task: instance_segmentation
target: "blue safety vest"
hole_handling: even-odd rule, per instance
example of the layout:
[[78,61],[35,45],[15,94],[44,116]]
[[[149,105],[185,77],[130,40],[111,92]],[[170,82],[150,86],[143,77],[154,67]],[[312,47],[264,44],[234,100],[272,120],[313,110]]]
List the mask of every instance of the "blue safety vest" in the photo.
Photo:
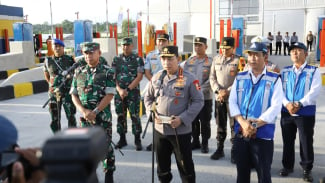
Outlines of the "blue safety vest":
[[[281,74],[283,85],[282,83],[284,94],[288,101],[293,102],[297,102],[303,98],[310,90],[314,75],[315,71],[316,71],[317,67],[313,66],[307,64],[303,69],[300,75],[299,76],[297,83],[295,83],[296,79],[296,75],[294,71],[293,70],[292,66],[288,66],[283,69]],[[316,105],[310,105],[306,106],[303,106],[297,113],[298,115],[307,116],[314,116],[316,112]],[[283,105],[282,110],[284,112],[288,112],[286,108]]]
[[[261,115],[264,112],[270,107],[271,103],[272,96],[274,91],[274,86],[279,76],[277,73],[270,72],[266,71],[266,74],[262,75],[257,83],[253,84],[250,73],[249,75],[247,71],[245,72],[241,72],[236,76],[237,82],[236,86],[238,107],[239,106],[241,114],[245,119],[258,119]],[[269,139],[273,139],[274,136],[275,124],[266,124],[258,128],[256,136],[258,138]],[[236,120],[235,127],[235,132],[238,133],[240,128],[239,124]],[[276,116],[273,117],[276,118]]]

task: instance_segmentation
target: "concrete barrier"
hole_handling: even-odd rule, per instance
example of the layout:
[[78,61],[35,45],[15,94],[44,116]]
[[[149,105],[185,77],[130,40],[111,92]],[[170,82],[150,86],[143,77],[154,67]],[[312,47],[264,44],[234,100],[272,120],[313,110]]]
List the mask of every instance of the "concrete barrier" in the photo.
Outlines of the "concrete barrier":
[[14,84],[30,82],[34,81],[43,80],[44,78],[43,69],[42,67],[38,67],[32,69],[14,73],[0,84],[0,87],[2,87],[10,85],[14,85]]
[[44,80],[40,80],[36,81],[23,83],[21,83],[0,87],[0,101],[14,98],[17,98],[30,95],[48,91],[48,83]]

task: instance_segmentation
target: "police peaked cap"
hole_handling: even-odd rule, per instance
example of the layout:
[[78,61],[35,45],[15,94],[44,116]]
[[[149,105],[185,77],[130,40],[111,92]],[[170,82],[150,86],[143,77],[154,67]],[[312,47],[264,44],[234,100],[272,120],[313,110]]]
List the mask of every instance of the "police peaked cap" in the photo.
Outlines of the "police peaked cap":
[[203,37],[195,37],[194,40],[194,44],[197,43],[202,44],[206,44],[207,43],[207,39]]

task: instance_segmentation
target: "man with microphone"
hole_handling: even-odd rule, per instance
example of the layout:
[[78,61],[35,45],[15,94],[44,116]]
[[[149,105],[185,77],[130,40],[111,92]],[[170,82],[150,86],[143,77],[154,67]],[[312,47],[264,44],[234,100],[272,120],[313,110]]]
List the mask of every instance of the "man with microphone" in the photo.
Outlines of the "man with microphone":
[[66,116],[68,120],[68,127],[76,127],[76,121],[75,117],[76,109],[72,102],[71,96],[69,94],[72,78],[73,70],[79,65],[74,65],[75,63],[73,57],[68,55],[64,54],[64,42],[58,39],[54,39],[53,42],[54,55],[46,58],[43,69],[45,78],[49,85],[49,92],[48,90],[49,98],[49,110],[51,118],[51,122],[50,126],[53,133],[61,130],[61,125],[60,121],[61,115],[61,105],[64,108]]
[[194,165],[192,157],[191,140],[192,122],[200,111],[204,104],[203,95],[198,81],[191,73],[184,71],[178,64],[178,47],[174,46],[167,46],[162,49],[160,56],[164,70],[159,72],[153,76],[150,82],[147,93],[145,94],[144,101],[146,109],[151,109],[153,104],[155,107],[154,113],[155,115],[154,148],[156,152],[157,170],[158,177],[160,182],[169,182],[172,180],[171,167],[171,154],[174,153],[182,181],[190,183],[195,182],[195,174]]

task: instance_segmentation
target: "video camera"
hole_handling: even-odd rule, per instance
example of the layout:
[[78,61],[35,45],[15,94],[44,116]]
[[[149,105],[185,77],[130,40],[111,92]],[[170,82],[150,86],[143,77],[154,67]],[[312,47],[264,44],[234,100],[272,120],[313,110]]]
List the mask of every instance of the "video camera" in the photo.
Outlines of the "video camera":
[[26,160],[12,149],[9,151],[0,152],[1,156],[1,167],[6,170],[9,183],[11,178],[11,172],[13,163],[17,161],[21,161],[24,167],[26,181],[30,177],[33,170],[41,168],[46,174],[45,183],[94,183],[98,182],[96,172],[99,161],[104,159],[107,151],[107,138],[104,130],[100,127],[93,127],[89,128],[70,128],[57,133],[45,142],[40,152],[40,167],[34,167]]

